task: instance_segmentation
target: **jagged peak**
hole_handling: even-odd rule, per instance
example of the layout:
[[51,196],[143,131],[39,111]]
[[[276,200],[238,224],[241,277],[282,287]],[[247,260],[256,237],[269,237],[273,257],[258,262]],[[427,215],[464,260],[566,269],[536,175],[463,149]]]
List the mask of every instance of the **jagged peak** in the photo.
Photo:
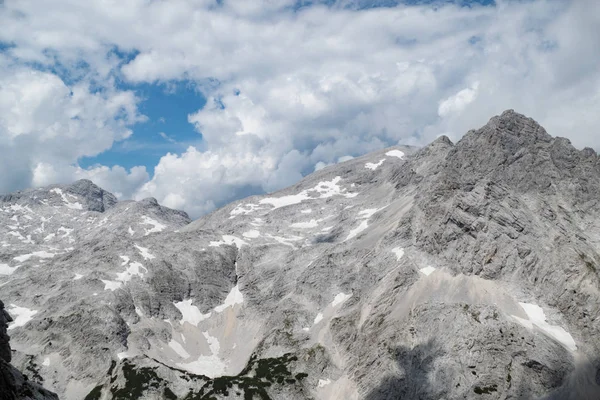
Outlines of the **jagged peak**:
[[141,200],[140,201],[141,204],[149,205],[154,206],[158,206],[159,204],[156,198],[152,197],[148,197]]
[[487,136],[492,135],[499,135],[510,138],[512,141],[517,140],[521,145],[528,144],[532,144],[538,142],[551,142],[552,136],[534,119],[509,109],[498,115],[491,118],[485,126],[473,132],[474,134]]
[[445,135],[441,135],[437,137],[430,145],[440,145],[452,147],[454,146],[454,143]]

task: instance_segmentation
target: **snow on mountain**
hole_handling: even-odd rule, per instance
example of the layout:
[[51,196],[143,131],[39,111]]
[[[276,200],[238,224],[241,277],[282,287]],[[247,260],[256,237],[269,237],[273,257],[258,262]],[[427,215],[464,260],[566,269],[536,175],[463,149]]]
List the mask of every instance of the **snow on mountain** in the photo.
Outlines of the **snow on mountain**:
[[65,399],[162,398],[243,398],[251,392],[262,398],[310,399],[483,398],[598,398],[600,277],[600,160],[592,149],[577,150],[565,139],[551,137],[535,121],[509,110],[454,144],[443,136],[422,150],[400,145],[319,170],[293,186],[276,193],[239,200],[191,223],[185,213],[162,207],[153,199],[121,202],[89,181],[29,190],[0,197],[0,294],[15,320],[9,328],[15,353],[13,364],[23,371],[33,367],[45,386]]

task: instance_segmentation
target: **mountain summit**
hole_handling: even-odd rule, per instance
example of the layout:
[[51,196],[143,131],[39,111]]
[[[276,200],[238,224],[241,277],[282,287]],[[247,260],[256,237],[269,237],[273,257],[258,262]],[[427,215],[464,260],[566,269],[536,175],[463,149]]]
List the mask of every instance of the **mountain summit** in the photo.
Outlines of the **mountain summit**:
[[151,200],[120,202],[88,181],[20,192],[0,198],[0,294],[15,321],[8,327],[14,352],[13,364],[65,399],[396,399],[485,398],[600,399],[600,227],[600,161],[593,149],[576,150],[566,139],[552,137],[533,120],[510,110],[467,134],[455,144],[443,136],[422,149],[399,145],[320,170],[281,192],[239,200],[193,222],[182,212],[168,209]]

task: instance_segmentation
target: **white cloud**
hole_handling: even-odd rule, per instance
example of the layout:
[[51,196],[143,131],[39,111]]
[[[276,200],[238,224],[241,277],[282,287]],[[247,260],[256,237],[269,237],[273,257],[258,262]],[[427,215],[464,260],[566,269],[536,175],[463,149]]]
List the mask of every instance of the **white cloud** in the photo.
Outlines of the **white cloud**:
[[441,102],[438,108],[438,115],[441,117],[445,117],[453,113],[459,113],[463,111],[467,105],[471,103],[476,99],[478,90],[479,82],[475,82],[470,88],[466,88],[451,96],[445,100]]
[[[154,177],[135,194],[137,198],[151,195],[170,206],[183,208],[196,216],[237,197],[260,190],[269,191],[294,183],[304,174],[343,159],[399,143],[423,145],[444,132],[456,140],[469,129],[478,127],[509,107],[537,119],[551,134],[569,137],[575,145],[600,148],[600,136],[594,134],[600,124],[600,50],[600,4],[594,0],[563,2],[544,0],[529,2],[499,0],[496,7],[403,6],[356,11],[345,8],[347,1],[332,7],[312,6],[293,13],[291,0],[224,0],[222,7],[209,0],[157,2],[133,1],[110,4],[97,0],[81,3],[64,0],[53,2],[7,0],[0,12],[0,39],[15,45],[0,61],[1,72],[16,62],[21,72],[23,61],[74,66],[78,60],[87,62],[84,73],[110,88],[114,78],[143,83],[194,80],[209,100],[206,107],[187,117],[202,135],[203,143],[180,154],[166,154],[156,167]],[[9,116],[0,121],[0,146],[35,136],[34,145],[45,144],[40,156],[27,156],[27,162],[0,160],[0,167],[8,165],[24,177],[42,162],[62,170],[83,154],[95,154],[129,135],[128,125],[138,118],[135,97],[128,92],[95,93],[84,86],[64,85],[54,74],[36,73],[30,84],[14,71],[0,88],[0,110]],[[134,192],[144,176],[140,169],[129,173],[113,169],[97,176],[117,175],[123,195]],[[121,59],[114,47],[136,56]],[[72,122],[68,115],[78,110],[81,119]],[[74,142],[66,149],[60,148],[66,137]],[[40,170],[36,179],[47,180],[48,173]],[[22,104],[14,114],[11,105]],[[82,73],[70,67],[70,74]]]
[[83,80],[69,87],[57,75],[32,69],[25,66],[0,64],[0,151],[2,155],[0,165],[3,171],[13,171],[14,173],[0,175],[0,193],[24,187],[57,182],[71,181],[78,175],[97,176],[94,171],[84,171],[77,167],[71,167],[81,156],[92,156],[110,148],[115,141],[123,140],[132,134],[129,126],[145,119],[137,111],[137,99],[133,92],[115,90],[107,86],[101,91],[95,91]]
[[53,183],[69,183],[75,180],[82,179],[89,179],[101,187],[111,192],[121,199],[128,199],[133,197],[135,192],[150,178],[144,166],[138,166],[131,168],[129,172],[124,168],[118,165],[110,167],[100,165],[85,169],[72,165],[58,167],[47,163],[39,163],[33,168],[32,186],[37,187],[49,185]]
[[163,132],[159,132],[159,136],[160,136],[164,139],[171,143],[176,143],[176,140],[171,137],[165,133]]

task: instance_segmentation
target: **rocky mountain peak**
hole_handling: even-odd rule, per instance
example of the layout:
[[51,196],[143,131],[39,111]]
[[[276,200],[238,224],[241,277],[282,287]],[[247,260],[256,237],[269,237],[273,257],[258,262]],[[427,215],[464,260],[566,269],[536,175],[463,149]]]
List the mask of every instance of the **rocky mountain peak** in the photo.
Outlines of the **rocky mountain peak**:
[[89,211],[94,211],[103,212],[112,207],[118,202],[117,198],[111,193],[94,184],[91,180],[81,179],[66,187],[67,192],[81,197],[85,202]]
[[506,136],[516,138],[522,144],[529,144],[539,142],[549,142],[553,139],[538,122],[531,118],[510,109],[503,112],[501,115],[492,117],[485,126],[478,130],[479,134],[489,134],[497,136],[506,137]]
[[446,178],[457,182],[458,186],[464,185],[471,187],[481,181],[491,181],[521,191],[539,191],[543,193],[564,191],[577,198],[583,193],[598,193],[600,165],[593,149],[577,150],[568,139],[552,136],[534,120],[512,110],[508,110],[490,119],[488,123],[479,129],[470,131],[452,148],[441,167]]

